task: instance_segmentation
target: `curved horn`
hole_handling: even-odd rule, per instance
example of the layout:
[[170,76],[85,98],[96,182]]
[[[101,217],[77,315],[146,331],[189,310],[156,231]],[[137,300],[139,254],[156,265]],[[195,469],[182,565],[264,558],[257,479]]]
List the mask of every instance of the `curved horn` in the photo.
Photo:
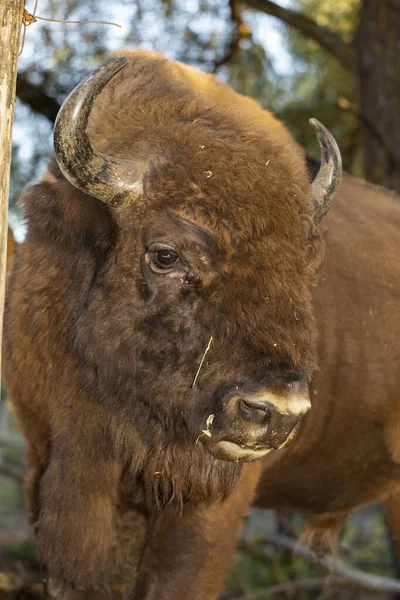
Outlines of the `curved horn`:
[[325,126],[315,118],[311,118],[309,122],[316,134],[321,151],[321,165],[319,171],[312,184],[313,195],[315,210],[314,220],[317,224],[322,220],[327,213],[338,191],[340,185],[342,173],[342,163],[340,151],[336,142],[333,136]]
[[88,120],[95,99],[108,82],[123,68],[129,63],[128,59],[123,57],[110,60],[90,75],[73,90],[64,102],[58,114],[54,128],[54,146],[56,158],[60,169],[70,183],[83,192],[114,206],[127,206],[135,200],[142,190],[142,176],[146,165],[131,161],[108,156],[97,151],[91,145],[87,131]]

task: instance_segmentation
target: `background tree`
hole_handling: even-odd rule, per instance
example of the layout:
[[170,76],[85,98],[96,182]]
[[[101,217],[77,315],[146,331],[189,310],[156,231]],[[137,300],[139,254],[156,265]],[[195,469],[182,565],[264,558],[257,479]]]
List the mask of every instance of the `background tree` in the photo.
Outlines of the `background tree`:
[[[7,246],[8,201],[10,172],[10,165],[12,149],[12,127],[14,111],[18,53],[19,33],[18,26],[22,17],[23,7],[23,0],[16,1],[4,0],[0,6],[0,34],[2,42],[0,46],[0,63],[1,67],[0,76],[0,329],[2,328],[5,296],[5,284],[7,257]],[[0,338],[0,369],[2,351]],[[1,383],[1,370],[0,372],[0,385]]]
[[[352,85],[346,85],[348,96],[338,96],[337,106],[354,114],[361,135],[359,144],[362,152],[364,177],[369,180],[400,191],[400,87],[400,0],[296,0],[301,12],[288,9],[268,0],[245,0],[248,5],[278,18],[301,33],[308,40],[313,40],[341,66],[344,80],[351,78]],[[352,140],[356,142],[355,132]]]

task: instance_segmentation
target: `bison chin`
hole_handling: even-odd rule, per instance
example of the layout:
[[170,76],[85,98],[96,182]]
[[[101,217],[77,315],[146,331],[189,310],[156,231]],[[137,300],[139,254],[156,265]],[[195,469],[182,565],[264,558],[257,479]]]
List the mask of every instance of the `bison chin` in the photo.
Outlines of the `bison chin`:
[[131,473],[140,484],[145,496],[145,504],[150,508],[155,507],[162,509],[171,504],[181,511],[184,504],[211,504],[218,501],[222,501],[228,497],[239,478],[242,466],[236,463],[218,459],[200,441],[196,443],[180,442],[170,443],[167,447],[157,446],[160,450],[148,452],[146,457],[141,459],[137,454],[131,465]]

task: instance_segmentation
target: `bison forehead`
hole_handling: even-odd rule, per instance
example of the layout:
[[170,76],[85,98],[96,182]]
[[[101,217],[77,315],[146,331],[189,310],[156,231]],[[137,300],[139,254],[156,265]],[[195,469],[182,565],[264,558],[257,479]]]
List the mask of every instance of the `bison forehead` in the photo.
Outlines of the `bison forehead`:
[[256,154],[253,148],[248,153],[242,149],[236,153],[227,151],[204,156],[189,148],[184,152],[177,152],[175,156],[170,148],[167,156],[151,160],[145,180],[145,195],[155,209],[169,207],[179,214],[212,230],[222,227],[228,230],[231,236],[238,239],[251,238],[259,238],[268,232],[277,231],[283,237],[293,238],[297,236],[304,238],[309,233],[312,217],[312,205],[309,183],[295,173],[291,165],[287,164],[277,155],[274,166],[265,165],[263,156]]
[[[153,56],[150,70],[148,55],[146,61],[146,74],[141,69],[140,53],[135,53],[135,59],[105,87],[95,102],[90,118],[89,133],[92,142],[100,151],[116,157],[140,159],[148,164],[145,180],[146,191],[154,200],[178,206],[189,212],[194,210],[207,216],[207,220],[225,219],[239,232],[249,235],[272,225],[298,227],[297,219],[299,214],[310,216],[312,209],[310,187],[305,168],[303,154],[280,123],[254,103],[251,111],[241,108],[229,95],[234,93],[214,79],[209,80],[207,75],[196,71],[197,80],[193,82],[181,66],[169,63],[157,55]],[[207,86],[207,95],[203,93],[203,86]]]

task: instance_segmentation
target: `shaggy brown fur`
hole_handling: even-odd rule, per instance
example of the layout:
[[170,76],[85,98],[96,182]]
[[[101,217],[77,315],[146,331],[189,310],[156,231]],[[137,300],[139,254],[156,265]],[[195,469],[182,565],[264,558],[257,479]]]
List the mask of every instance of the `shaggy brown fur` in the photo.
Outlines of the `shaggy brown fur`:
[[337,536],[337,527],[349,512],[376,499],[391,495],[391,512],[396,501],[399,508],[400,476],[400,372],[398,367],[400,356],[400,234],[400,198],[394,194],[346,175],[342,181],[341,190],[322,228],[326,245],[326,257],[313,296],[319,334],[319,369],[312,383],[313,408],[305,419],[298,437],[290,448],[270,454],[264,461],[265,476],[262,480],[257,501],[261,506],[292,509],[310,516],[310,527],[318,531],[332,532],[333,538]]
[[16,249],[15,240],[11,229],[9,228],[8,227],[7,248],[7,259],[6,266],[7,272],[9,272],[11,267],[12,261],[12,259],[15,253]]
[[[241,518],[252,500],[263,465],[262,461],[242,466],[216,459],[209,451],[207,435],[196,441],[225,388],[237,382],[252,386],[270,386],[296,372],[309,379],[316,365],[315,327],[311,309],[310,289],[321,260],[321,241],[312,221],[311,191],[303,156],[282,125],[252,101],[239,96],[210,76],[150,53],[132,53],[130,64],[100,93],[91,116],[90,135],[94,146],[112,156],[150,158],[142,198],[131,208],[113,209],[71,187],[53,164],[40,184],[29,189],[23,197],[28,228],[27,239],[18,251],[10,283],[5,322],[5,368],[7,381],[28,446],[29,469],[27,487],[32,519],[49,578],[49,596],[65,600],[119,598],[177,600],[211,600],[218,596],[227,572]],[[307,447],[299,478],[287,467],[296,463],[292,450],[273,452],[264,487],[259,487],[259,504],[282,504],[285,493],[290,506],[325,514],[333,504],[337,486],[331,479],[336,472],[348,500],[339,502],[339,514],[383,491],[383,478],[394,481],[396,469],[374,470],[375,485],[356,478],[366,446],[352,468],[347,466],[358,432],[370,438],[373,427],[385,434],[383,411],[366,409],[360,417],[356,402],[360,376],[353,376],[357,350],[357,303],[372,289],[380,301],[379,286],[357,254],[358,240],[379,240],[383,221],[386,238],[395,246],[388,214],[374,224],[372,200],[366,218],[360,200],[354,198],[345,178],[344,199],[331,223],[333,237],[330,280],[323,277],[315,295],[321,330],[321,363],[311,417],[296,446]],[[147,271],[142,259],[149,240],[167,235],[188,259],[192,269],[180,278],[162,280]],[[214,341],[194,388],[190,387],[211,334]],[[389,452],[377,441],[370,460],[390,462]],[[346,410],[353,405],[351,437],[341,441],[335,430],[348,434]],[[335,412],[330,408],[343,380],[343,411]],[[358,282],[355,291],[345,273],[348,259]],[[346,287],[342,291],[333,278],[343,268]],[[366,375],[369,391],[379,373]],[[336,356],[337,340],[350,340]],[[335,423],[323,446],[330,419]],[[302,476],[310,486],[306,494],[301,486]],[[325,488],[318,501],[320,478]],[[319,468],[307,468],[312,457]],[[316,414],[324,425],[313,425]]]

